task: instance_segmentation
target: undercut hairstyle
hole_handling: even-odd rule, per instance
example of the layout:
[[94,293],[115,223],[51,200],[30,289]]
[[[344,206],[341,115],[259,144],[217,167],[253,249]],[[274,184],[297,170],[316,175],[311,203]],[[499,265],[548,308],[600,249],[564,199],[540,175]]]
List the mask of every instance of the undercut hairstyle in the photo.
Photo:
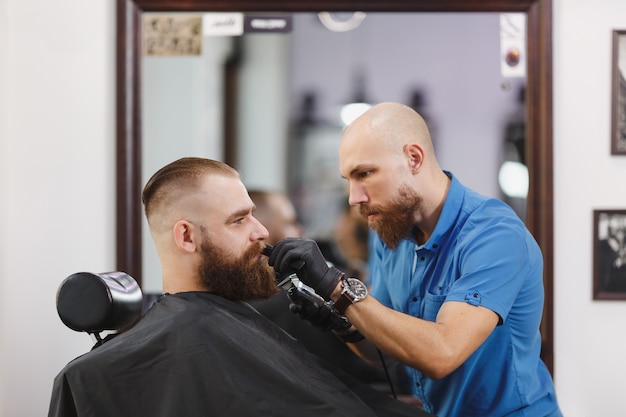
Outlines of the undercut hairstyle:
[[185,157],[172,162],[160,169],[149,179],[144,188],[142,194],[142,200],[146,217],[149,221],[154,211],[164,204],[167,204],[169,199],[177,195],[182,191],[192,189],[198,186],[200,179],[207,175],[218,175],[239,178],[239,174],[235,169],[224,163],[219,161],[204,158],[194,157]]

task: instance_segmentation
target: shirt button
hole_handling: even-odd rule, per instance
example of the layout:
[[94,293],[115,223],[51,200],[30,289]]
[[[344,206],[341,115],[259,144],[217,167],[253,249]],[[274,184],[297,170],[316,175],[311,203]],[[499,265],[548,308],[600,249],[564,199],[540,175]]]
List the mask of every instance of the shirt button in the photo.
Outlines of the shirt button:
[[424,256],[420,256],[420,260],[423,261],[424,261],[425,257],[424,259]]
[[412,300],[413,302],[417,302],[418,300],[418,298],[417,297],[413,297]]

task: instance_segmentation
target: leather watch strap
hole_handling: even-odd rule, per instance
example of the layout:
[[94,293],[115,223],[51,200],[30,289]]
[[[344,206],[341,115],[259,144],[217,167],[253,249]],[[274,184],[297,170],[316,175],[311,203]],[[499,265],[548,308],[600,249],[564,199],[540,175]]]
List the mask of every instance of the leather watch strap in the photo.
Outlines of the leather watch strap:
[[333,308],[337,313],[341,315],[345,315],[345,311],[349,305],[353,304],[353,299],[348,292],[343,292],[340,296],[338,300],[334,303]]

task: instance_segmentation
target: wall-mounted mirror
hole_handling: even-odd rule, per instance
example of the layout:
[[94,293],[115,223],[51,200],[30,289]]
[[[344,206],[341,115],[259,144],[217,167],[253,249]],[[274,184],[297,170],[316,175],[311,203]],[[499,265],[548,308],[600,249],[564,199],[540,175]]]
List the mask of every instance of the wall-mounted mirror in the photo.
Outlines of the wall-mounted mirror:
[[[423,35],[400,29],[413,12],[420,12],[421,19],[408,24],[423,27],[443,17],[460,17],[454,25],[467,25],[469,32],[480,37],[480,31],[471,29],[470,20],[480,17],[496,22],[500,12],[521,14],[525,17],[526,77],[503,80],[498,75],[488,74],[494,91],[477,91],[472,98],[480,109],[480,97],[492,94],[501,99],[503,112],[511,112],[521,86],[525,88],[525,149],[523,153],[529,172],[528,197],[522,214],[543,250],[545,263],[546,307],[542,329],[544,339],[543,360],[552,368],[552,214],[550,1],[527,1],[511,5],[499,0],[486,6],[479,2],[448,1],[440,2],[416,1],[408,5],[403,2],[364,1],[359,3],[360,10],[370,15],[360,29],[331,39],[324,58],[314,47],[325,45],[322,39],[307,45],[297,31],[311,24],[307,37],[320,28],[319,11],[345,11],[336,15],[352,16],[350,2],[264,2],[261,12],[283,13],[292,17],[293,33],[277,35],[262,34],[249,37],[214,37],[208,40],[212,55],[204,60],[217,59],[225,64],[217,71],[211,71],[209,77],[192,63],[144,56],[141,31],[145,17],[154,12],[259,12],[259,6],[251,2],[229,1],[225,2],[193,1],[181,5],[171,1],[118,0],[118,173],[117,248],[118,268],[127,272],[141,282],[146,245],[142,239],[141,186],[155,169],[178,156],[177,152],[215,155],[241,170],[244,180],[261,177],[246,162],[247,155],[258,156],[262,145],[283,151],[272,153],[281,160],[276,164],[291,172],[277,171],[269,174],[269,181],[279,182],[291,177],[297,180],[283,184],[298,199],[297,167],[304,167],[303,160],[291,165],[283,163],[312,151],[302,152],[303,143],[338,139],[340,128],[333,116],[339,100],[348,100],[364,86],[373,101],[403,101],[435,115],[433,123],[435,141],[441,136],[440,159],[463,179],[473,174],[455,172],[456,162],[446,155],[452,147],[445,137],[460,137],[459,131],[471,132],[461,147],[466,156],[471,149],[483,156],[496,153],[497,146],[468,144],[468,137],[488,135],[462,123],[442,96],[456,94],[459,101],[468,101],[468,92],[457,89],[452,81],[435,93],[428,82],[413,82],[414,92],[407,84],[398,89],[383,76],[358,72],[359,63],[370,60],[386,63],[394,82],[398,80],[397,58],[375,47],[377,41],[390,51],[399,50],[406,55],[415,54],[421,43],[435,46],[440,55],[424,58],[434,68],[433,62],[448,61],[449,67],[462,72],[456,79],[465,79],[475,61],[489,60],[480,55],[481,47],[462,57],[444,42],[444,34],[433,29]],[[179,151],[168,152],[164,160],[153,160],[150,152],[158,147],[143,142],[165,130],[153,118],[164,111],[182,113],[185,121],[172,137],[181,140],[195,130],[222,139],[209,145],[195,142]],[[198,88],[190,83],[201,79],[201,89],[223,85],[201,99],[205,110],[199,118],[205,124],[189,123],[189,118],[198,108],[198,100],[183,98],[180,103],[189,108],[167,108],[167,103],[159,110],[157,97],[170,87],[173,95]],[[257,126],[251,122],[263,102],[250,92],[250,87],[270,95],[272,114],[261,118],[265,124],[246,135],[246,126]],[[315,129],[293,129],[304,114],[304,103],[309,103],[312,95],[317,106]],[[328,64],[316,67],[315,73],[330,90],[310,87],[321,82],[302,79],[303,69],[327,58]],[[256,79],[250,65],[242,65],[242,59],[248,62],[257,60],[272,66],[262,79]],[[476,171],[479,182],[465,181],[470,186],[490,195],[495,193],[481,188],[485,182],[497,182],[496,177]],[[157,76],[172,77],[172,69],[182,65],[187,72],[176,82],[159,82]],[[498,136],[502,140],[502,116],[493,115]],[[373,22],[391,19],[397,19],[392,25],[397,31]],[[499,39],[476,40],[486,50]],[[214,146],[218,150],[193,152],[194,146]],[[341,72],[331,68],[341,62],[352,67]],[[267,143],[278,137],[290,138],[281,143]],[[323,68],[329,68],[332,76],[323,74]],[[335,92],[344,98],[328,98]],[[480,163],[481,169],[488,169],[489,163]],[[451,114],[456,123],[444,119]],[[364,78],[371,83],[355,83]],[[158,90],[148,86],[161,84]],[[242,117],[246,123],[236,123]]]

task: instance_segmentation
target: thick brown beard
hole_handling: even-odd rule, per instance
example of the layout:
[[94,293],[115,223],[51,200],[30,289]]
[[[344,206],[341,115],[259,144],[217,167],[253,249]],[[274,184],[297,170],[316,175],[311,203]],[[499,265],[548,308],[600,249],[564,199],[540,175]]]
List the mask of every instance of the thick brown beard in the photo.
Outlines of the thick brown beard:
[[279,292],[275,279],[275,271],[259,256],[262,248],[261,244],[252,247],[244,253],[242,257],[233,259],[232,255],[211,244],[206,237],[201,246],[201,263],[199,269],[200,279],[207,290],[233,301],[249,301],[269,298]]
[[398,193],[398,197],[390,202],[389,206],[360,206],[360,213],[366,217],[371,214],[377,214],[378,217],[369,222],[369,226],[376,231],[380,238],[389,248],[394,249],[399,245],[400,241],[409,237],[414,226],[414,213],[421,205],[423,200],[411,189],[405,185],[399,188]]

